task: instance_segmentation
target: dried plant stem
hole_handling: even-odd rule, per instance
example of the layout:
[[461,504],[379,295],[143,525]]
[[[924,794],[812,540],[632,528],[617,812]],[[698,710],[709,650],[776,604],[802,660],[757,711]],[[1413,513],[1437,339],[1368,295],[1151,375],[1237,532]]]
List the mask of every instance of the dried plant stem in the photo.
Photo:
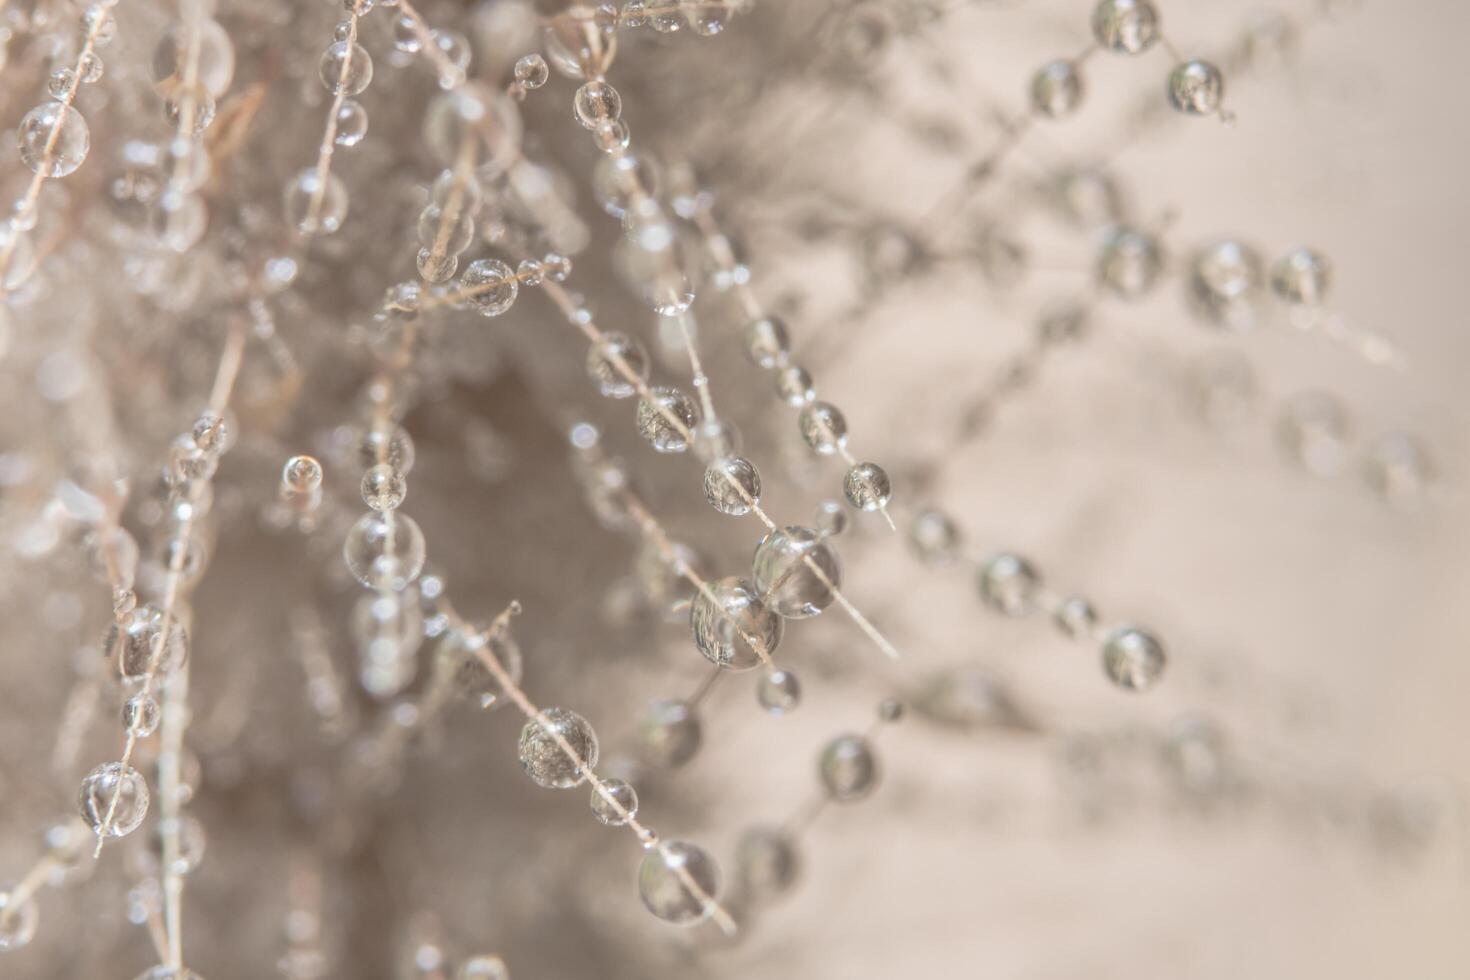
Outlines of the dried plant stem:
[[[581,755],[546,717],[543,711],[533,703],[491,652],[487,643],[475,649],[475,654],[492,675],[507,697],[529,721],[534,721],[550,737],[573,766],[634,833],[645,847],[664,848],[662,840],[653,830],[640,822],[607,787],[606,783],[594,772]],[[739,929],[732,916],[693,877],[682,865],[671,861],[669,866],[683,885],[701,904],[709,916],[727,936],[734,936]],[[493,621],[486,633],[508,630],[510,619],[520,611],[520,603],[513,601]],[[456,627],[470,635],[475,631],[449,609],[447,616]]]
[[[108,22],[111,12],[104,12],[102,16],[95,17],[84,36],[82,46],[73,64],[71,81],[56,101],[61,107],[43,148],[40,168],[32,177],[25,192],[15,205],[13,211],[18,216],[29,217],[34,210],[42,187],[47,179],[66,114],[74,102],[87,62],[94,56],[98,38]],[[12,291],[10,268],[20,231],[16,230],[9,235],[0,250],[0,293]]]
[[339,114],[347,97],[347,81],[351,68],[358,35],[360,13],[355,3],[348,12],[344,54],[333,99],[328,112],[315,168],[315,181],[308,203],[305,226],[315,230],[319,221],[335,148]]
[[[183,566],[188,556],[195,517],[195,507],[190,507],[186,515],[180,520],[172,550],[166,579],[157,641],[151,650],[140,693],[145,696],[151,694],[155,685],[158,664],[168,643],[169,628],[174,624],[175,609],[181,588]],[[244,320],[236,320],[232,325],[218,366],[210,400],[210,411],[218,416],[226,409],[238,375],[246,337]],[[105,845],[121,794],[121,779],[113,791],[102,825],[98,829],[94,858],[99,857]],[[124,772],[129,767],[139,737],[131,728],[127,734],[121,762]],[[190,503],[196,501],[209,479],[193,482],[189,491]]]
[[[871,641],[889,658],[898,659],[900,655],[896,648],[843,593],[819,565],[808,556],[802,555],[804,564],[832,594],[845,611]],[[652,407],[687,443],[692,443],[694,435],[679,417],[660,403],[644,380],[615,352],[608,352],[605,356],[624,381],[635,388],[643,400]],[[548,279],[543,285],[543,291],[562,312],[567,320],[579,328],[594,346],[601,345],[605,336],[590,317],[578,314],[579,307],[561,285]],[[772,532],[779,527],[741,484],[720,470],[723,479],[734,489],[755,516]]]

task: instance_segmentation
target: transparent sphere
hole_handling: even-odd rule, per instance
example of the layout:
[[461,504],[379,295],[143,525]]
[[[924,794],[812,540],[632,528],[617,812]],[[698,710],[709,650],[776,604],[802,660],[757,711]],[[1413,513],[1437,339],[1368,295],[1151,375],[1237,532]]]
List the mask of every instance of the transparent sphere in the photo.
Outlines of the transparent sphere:
[[[475,224],[474,215],[476,201],[471,195],[462,195],[456,207],[452,209],[432,202],[421,211],[417,227],[420,244],[438,254],[458,255],[464,252],[473,240]],[[454,186],[452,179],[448,185]]]
[[424,140],[431,153],[444,166],[455,167],[464,141],[469,140],[481,147],[480,166],[492,173],[502,173],[520,154],[523,129],[521,118],[514,102],[501,92],[476,83],[469,83],[435,96],[424,118]]
[[678,925],[692,925],[707,919],[713,910],[711,903],[717,899],[720,883],[720,876],[717,864],[704,850],[695,845],[680,841],[669,841],[649,849],[640,866],[638,874],[639,895],[645,906],[659,919]]
[[700,719],[693,706],[683,700],[670,699],[653,701],[638,728],[639,753],[648,764],[663,768],[676,768],[688,762],[699,750],[702,739],[702,727]]
[[775,377],[775,390],[778,397],[789,406],[799,408],[813,401],[816,395],[812,375],[799,365],[789,364],[778,368]]
[[22,948],[31,942],[36,932],[39,918],[38,907],[33,897],[17,903],[10,892],[0,892],[0,952],[12,951]]
[[94,832],[101,836],[120,838],[130,833],[140,825],[147,813],[150,797],[146,781],[138,771],[119,762],[110,762],[102,765],[91,771],[83,780],[79,795],[79,807],[81,815]]
[[343,556],[349,570],[360,583],[369,588],[400,591],[416,579],[422,570],[425,558],[425,541],[421,530],[413,519],[395,510],[386,512],[371,511],[361,517],[349,531],[343,546]]
[[363,501],[373,510],[382,512],[395,509],[401,505],[406,495],[406,479],[402,473],[387,464],[377,464],[366,471],[362,479],[360,488]]
[[170,616],[166,643],[163,638],[164,617],[162,612],[151,604],[136,608],[111,626],[104,640],[104,652],[110,658],[116,651],[119,674],[126,680],[139,681],[147,675],[151,664],[156,677],[167,677],[183,665],[188,656],[187,635],[177,616]]
[[785,360],[790,351],[789,331],[781,319],[768,315],[752,321],[745,326],[742,337],[745,351],[749,359],[761,369],[772,370]]
[[938,566],[951,563],[959,558],[962,544],[962,536],[957,525],[946,513],[932,509],[925,509],[916,514],[910,526],[909,535],[910,544],[918,558],[926,564]]
[[653,158],[631,152],[627,152],[602,158],[594,168],[592,179],[593,196],[607,213],[620,219],[626,214],[633,194],[640,188],[651,194],[657,193],[662,181],[662,174]]
[[19,154],[22,161],[32,172],[52,178],[64,177],[76,171],[88,155],[90,144],[89,130],[85,118],[74,108],[51,100],[34,108],[23,117],[17,129],[16,137]]
[[1400,432],[1390,432],[1376,439],[1368,449],[1363,474],[1368,486],[1387,502],[1394,505],[1410,507],[1419,503],[1436,480],[1436,468],[1430,453],[1419,440],[1408,434]]
[[1083,93],[1081,75],[1075,62],[1065,59],[1059,59],[1047,63],[1033,75],[1030,92],[1031,102],[1034,111],[1049,118],[1059,118],[1074,112],[1080,103]]
[[836,554],[825,537],[813,529],[800,526],[787,526],[768,533],[757,546],[754,557],[752,578],[757,592],[769,608],[784,618],[806,618],[818,615],[834,601],[833,588],[841,588],[841,572]]
[[334,140],[337,145],[350,148],[360,144],[367,132],[369,120],[365,108],[354,99],[345,99],[338,110],[336,118],[336,131]]
[[757,826],[746,830],[738,840],[735,853],[736,878],[741,894],[749,899],[764,899],[773,897],[789,890],[798,877],[800,866],[795,840],[785,831],[775,826]]
[[870,744],[863,736],[849,734],[836,737],[824,747],[818,762],[818,772],[824,790],[829,798],[838,802],[856,801],[868,795],[878,783],[878,766]]
[[367,88],[373,78],[373,63],[370,55],[361,45],[342,39],[326,49],[319,63],[319,72],[322,83],[331,94],[358,95]]
[[770,671],[762,675],[757,684],[757,700],[761,707],[771,714],[779,716],[795,709],[800,704],[801,688],[797,675],[789,669],[780,669]]
[[165,965],[158,965],[147,970],[138,976],[135,980],[205,980],[199,974],[185,967],[176,968]]
[[[197,52],[194,58],[193,71],[196,79],[216,99],[222,97],[228,89],[235,73],[235,50],[229,34],[220,23],[212,19],[203,19],[197,23]],[[195,41],[191,41],[189,31],[180,24],[168,29],[158,42],[154,50],[151,65],[153,80],[158,83],[181,82],[189,68],[190,50]]]
[[575,712],[560,708],[551,708],[544,711],[541,718],[531,720],[523,727],[519,742],[519,758],[524,771],[541,787],[564,789],[579,785],[585,778],[582,768],[565,752],[557,740],[558,736],[567,744],[586,769],[595,768],[599,750],[596,734],[588,722]]
[[601,780],[601,789],[595,786],[591,790],[590,805],[593,813],[599,822],[606,826],[621,826],[637,815],[638,799],[635,789],[629,783],[621,779],[610,778]]
[[459,291],[477,312],[488,317],[501,315],[512,306],[518,295],[519,283],[515,273],[507,263],[496,259],[479,259],[469,265],[461,278]]
[[348,211],[348,193],[340,178],[329,172],[323,181],[314,166],[301,171],[288,182],[284,194],[284,206],[286,219],[290,226],[302,234],[335,233],[341,226]]
[[1092,28],[1095,39],[1101,46],[1114,52],[1136,55],[1146,50],[1158,40],[1159,34],[1158,14],[1151,0],[1101,0],[1093,12]]
[[845,418],[835,406],[824,402],[813,402],[803,408],[798,419],[800,432],[807,445],[814,451],[823,455],[832,455],[846,444],[847,426]]
[[423,43],[419,28],[416,21],[405,14],[395,18],[392,27],[392,35],[394,46],[397,50],[406,54],[415,54],[422,50]]
[[602,123],[616,121],[620,118],[622,104],[620,95],[612,85],[600,80],[593,80],[581,86],[574,95],[574,110],[576,118],[585,129],[594,130]]
[[1289,457],[1315,475],[1330,476],[1340,471],[1348,455],[1351,426],[1346,412],[1336,396],[1321,392],[1304,392],[1295,396],[1287,403],[1278,427],[1278,435]]
[[503,960],[498,956],[476,956],[464,961],[460,966],[455,975],[455,980],[510,980],[510,974]]
[[544,58],[538,54],[530,54],[522,57],[517,61],[514,67],[514,79],[528,89],[535,89],[544,85],[549,80],[549,68]]
[[1224,89],[1223,76],[1218,68],[1206,61],[1196,59],[1181,63],[1170,72],[1167,81],[1167,93],[1170,104],[1178,111],[1192,115],[1206,115],[1219,111]]
[[358,677],[364,689],[373,697],[384,699],[397,695],[412,682],[416,669],[415,654],[422,640],[424,627],[423,611],[417,599],[405,594],[386,592],[366,592],[354,605],[350,626],[358,654]]
[[636,422],[638,433],[657,451],[663,453],[685,452],[699,419],[698,409],[692,399],[680,390],[668,387],[655,387],[650,390],[651,398],[640,399],[637,409]]
[[140,738],[147,737],[157,731],[161,719],[162,711],[157,699],[150,694],[140,692],[129,697],[124,703],[122,711],[122,721],[124,729]]
[[523,656],[514,638],[506,629],[491,633],[484,629],[479,629],[468,635],[459,630],[448,631],[439,642],[435,654],[440,669],[448,674],[450,688],[457,696],[475,703],[484,710],[494,710],[506,701],[504,689],[480,656],[481,649],[493,656],[513,683],[519,685],[523,674]]
[[1295,247],[1279,258],[1271,267],[1270,284],[1274,293],[1283,300],[1294,305],[1318,305],[1323,302],[1331,285],[1332,271],[1330,260],[1324,255],[1306,247]]
[[355,433],[356,463],[365,469],[380,464],[385,464],[406,475],[412,471],[416,457],[416,451],[411,436],[400,426],[374,424]]
[[707,464],[724,457],[731,457],[737,455],[743,443],[743,438],[738,428],[729,420],[717,417],[702,419],[694,434],[694,449],[697,456]]
[[1162,644],[1150,634],[1133,626],[1124,626],[1113,631],[1104,642],[1102,656],[1105,673],[1119,687],[1133,691],[1146,690],[1155,684],[1164,670],[1166,659]]
[[1025,558],[1009,553],[1001,553],[988,558],[982,563],[978,581],[981,598],[988,607],[1011,616],[1022,616],[1030,613],[1034,607],[1035,597],[1041,586],[1040,576]]
[[890,479],[884,469],[876,464],[864,462],[854,465],[847,471],[844,481],[844,492],[847,499],[853,506],[861,510],[871,512],[885,507],[891,498],[892,488]]
[[740,456],[726,456],[713,461],[705,471],[703,482],[706,499],[718,512],[732,516],[742,516],[750,512],[753,504],[758,504],[761,493],[761,483],[759,473],[749,460]]
[[849,516],[846,510],[838,500],[825,500],[819,502],[814,510],[813,519],[813,527],[825,537],[839,536],[845,532],[849,525]]
[[1117,297],[1125,299],[1137,299],[1151,290],[1162,272],[1163,259],[1160,247],[1154,236],[1140,230],[1124,226],[1114,226],[1105,233],[1099,255],[1096,271],[1099,282]]
[[1097,611],[1088,600],[1080,596],[1070,596],[1060,602],[1053,615],[1054,623],[1062,634],[1071,639],[1079,639],[1090,636],[1098,621]]
[[1191,260],[1189,290],[1193,304],[1210,322],[1238,328],[1246,328],[1253,325],[1264,279],[1263,263],[1258,253],[1248,245],[1234,240],[1223,240],[1209,244],[1197,252]]
[[323,472],[320,462],[309,456],[296,456],[290,458],[283,467],[282,476],[282,485],[296,493],[307,493],[320,487],[323,477]]
[[[216,114],[216,105],[213,96],[201,85],[197,85],[191,90],[181,87],[175,90],[164,102],[164,115],[171,128],[177,133],[187,138],[197,139],[210,127]],[[186,125],[186,112],[188,116]]]
[[615,54],[617,46],[616,24],[609,22],[590,6],[576,4],[546,21],[543,37],[547,58],[558,73],[568,78],[579,80],[596,77],[605,71]]
[[[201,821],[194,817],[186,816],[161,819],[153,825],[148,835],[148,846],[150,854],[159,869],[181,875],[187,875],[197,868],[203,859],[207,842],[206,832]],[[165,838],[172,835],[176,843],[176,851],[171,860],[166,857]]]
[[706,659],[718,666],[738,671],[752,668],[763,662],[753,642],[762,646],[768,658],[780,644],[784,630],[783,620],[762,602],[751,582],[730,576],[708,584],[708,596],[704,589],[696,592],[690,610],[690,624],[696,646]]

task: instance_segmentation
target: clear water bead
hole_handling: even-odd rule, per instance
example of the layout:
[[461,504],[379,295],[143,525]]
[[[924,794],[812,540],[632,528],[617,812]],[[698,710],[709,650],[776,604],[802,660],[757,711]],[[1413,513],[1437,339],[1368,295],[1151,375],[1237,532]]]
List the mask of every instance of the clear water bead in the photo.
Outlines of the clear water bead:
[[140,692],[129,697],[124,703],[122,711],[122,721],[124,730],[140,738],[148,737],[158,730],[162,712],[158,701],[150,694]]
[[1060,602],[1053,615],[1054,623],[1062,634],[1071,639],[1079,639],[1090,636],[1097,623],[1098,618],[1096,610],[1088,600],[1080,596],[1070,596]]
[[741,894],[749,899],[768,899],[789,890],[798,877],[800,867],[795,841],[787,832],[778,827],[756,826],[744,832],[737,843],[735,854],[736,878]]
[[849,526],[849,516],[846,510],[838,500],[825,500],[819,502],[814,509],[813,518],[813,527],[825,537],[834,537],[843,534]]
[[836,554],[825,537],[813,529],[800,526],[787,526],[768,533],[756,547],[753,564],[753,579],[756,590],[768,607],[784,618],[806,618],[818,615],[834,601],[833,588],[840,588],[841,573]]
[[469,265],[461,278],[460,291],[477,312],[488,317],[501,315],[512,306],[518,295],[519,283],[515,273],[507,263],[497,259],[479,259]]
[[349,531],[343,546],[343,556],[349,570],[362,585],[369,588],[400,591],[416,579],[422,570],[425,558],[425,541],[421,530],[413,519],[395,510],[386,512],[371,511],[360,518]]
[[1102,656],[1104,669],[1108,677],[1118,686],[1130,691],[1142,691],[1151,687],[1159,679],[1166,665],[1166,657],[1161,643],[1149,633],[1132,626],[1123,626],[1110,633],[1103,646]]
[[160,83],[181,82],[189,67],[190,50],[194,42],[198,45],[193,67],[195,77],[215,99],[222,97],[228,89],[234,76],[236,62],[234,45],[227,30],[215,19],[203,19],[197,23],[197,33],[193,34],[182,24],[171,27],[159,40],[153,52],[151,70],[153,81]]
[[721,513],[732,516],[742,516],[750,512],[753,504],[758,504],[761,493],[761,481],[757,470],[749,460],[740,456],[727,456],[715,460],[706,469],[703,481],[705,496],[710,505]]
[[1092,18],[1092,30],[1097,43],[1111,51],[1133,55],[1139,54],[1151,47],[1159,38],[1159,18],[1152,0],[1101,0],[1095,9]]
[[599,822],[606,826],[623,826],[632,818],[636,816],[638,805],[637,795],[632,785],[620,778],[601,779],[601,789],[594,785],[591,791],[590,804],[593,813]]
[[825,746],[819,758],[818,769],[821,783],[829,798],[838,802],[856,801],[868,795],[876,786],[878,779],[877,761],[870,745],[863,736],[849,734],[836,737]]
[[582,85],[577,91],[574,97],[574,109],[576,118],[585,129],[594,130],[603,122],[617,121],[621,113],[621,96],[613,86],[602,80],[594,80]]
[[182,666],[187,658],[187,639],[184,628],[175,615],[169,618],[166,642],[163,638],[164,614],[151,604],[135,608],[120,620],[113,623],[104,641],[104,652],[110,658],[116,650],[119,675],[130,682],[146,677],[151,663],[156,677],[167,677]]
[[136,980],[205,980],[199,974],[185,967],[174,967],[166,965],[157,965],[145,971],[136,978]]
[[340,40],[327,48],[319,63],[320,78],[327,91],[334,95],[356,96],[367,88],[373,78],[373,65],[371,57],[365,48],[351,41]]
[[481,657],[482,650],[492,656],[514,684],[519,685],[523,674],[523,657],[518,644],[507,630],[499,630],[492,633],[484,629],[477,629],[469,634],[457,629],[446,633],[437,646],[435,654],[440,670],[447,672],[451,689],[457,696],[476,703],[482,710],[492,710],[505,703],[505,690]]
[[1190,297],[1195,307],[1212,323],[1242,329],[1252,326],[1256,318],[1256,307],[1264,280],[1263,263],[1258,253],[1245,243],[1228,239],[1212,243],[1199,250],[1192,258],[1189,283]]
[[1218,111],[1223,97],[1224,83],[1222,74],[1217,67],[1206,61],[1195,59],[1178,64],[1170,73],[1167,80],[1167,93],[1170,104],[1178,111],[1192,115],[1207,115]]
[[1155,236],[1141,230],[1125,226],[1114,226],[1105,233],[1099,255],[1096,271],[1099,282],[1115,295],[1124,299],[1140,298],[1152,289],[1163,269],[1163,256]]
[[141,824],[148,810],[150,796],[146,781],[138,771],[118,761],[100,765],[83,779],[79,796],[79,808],[82,817],[98,836],[118,838],[128,835]]
[[[182,875],[187,875],[199,866],[203,859],[207,842],[206,832],[202,823],[193,816],[163,818],[154,824],[148,836],[148,844],[150,855],[160,869]],[[177,850],[171,861],[166,861],[165,839],[171,835],[176,842]]]
[[639,434],[657,451],[663,453],[676,453],[685,451],[699,418],[698,411],[692,399],[680,390],[668,387],[655,387],[650,390],[651,398],[639,399],[636,416],[636,423]]
[[364,469],[383,462],[406,475],[412,471],[417,456],[412,437],[399,425],[375,423],[357,432],[356,442],[356,460]]
[[846,445],[847,427],[845,418],[835,406],[824,402],[814,402],[804,407],[798,420],[800,432],[807,445],[814,451],[823,455],[831,455]]
[[1010,616],[1021,616],[1029,614],[1034,607],[1035,598],[1041,584],[1039,574],[1024,558],[1009,552],[988,557],[982,564],[979,576],[979,589],[982,600],[991,608]]
[[693,844],[680,841],[669,841],[652,848],[646,854],[638,871],[638,886],[640,897],[646,907],[659,919],[678,925],[693,925],[709,917],[713,910],[711,903],[718,897],[720,876],[717,864],[704,850]]
[[61,67],[52,72],[48,78],[47,85],[47,92],[53,99],[61,100],[79,84],[77,73],[70,67]]
[[577,786],[586,779],[582,769],[562,748],[557,739],[565,741],[582,765],[589,769],[595,767],[599,750],[596,734],[588,722],[575,712],[561,708],[550,708],[542,712],[541,718],[528,721],[522,730],[519,742],[519,759],[524,770],[537,784],[545,788],[565,789]]
[[39,918],[38,907],[33,897],[18,902],[12,893],[0,891],[0,952],[17,950],[29,944],[36,934]]
[[335,233],[340,227],[348,211],[348,195],[344,184],[336,175],[328,172],[323,181],[316,168],[312,167],[301,171],[288,182],[284,194],[285,216],[291,227],[301,234]]
[[697,591],[690,607],[690,624],[695,644],[703,656],[715,665],[738,671],[750,669],[763,662],[756,645],[760,645],[768,658],[780,644],[784,630],[783,620],[762,602],[753,584],[743,579],[730,577],[707,583],[709,589]]
[[48,102],[34,108],[23,117],[17,129],[16,137],[19,154],[22,161],[32,172],[52,178],[61,178],[73,173],[86,158],[90,145],[90,135],[86,121],[75,108],[56,102]]
[[759,680],[757,686],[757,700],[761,707],[771,714],[779,716],[795,709],[800,704],[801,688],[797,675],[789,669],[780,669],[767,672]]
[[666,699],[651,702],[647,713],[639,725],[638,734],[640,754],[649,765],[669,769],[684,765],[697,754],[702,742],[702,724],[694,706],[684,700]]
[[650,370],[648,353],[638,341],[618,332],[604,333],[598,343],[589,350],[586,367],[589,376],[598,386],[599,392],[604,396],[619,399],[630,397],[637,393],[638,386],[625,378],[624,371],[646,385]]
[[1080,103],[1082,95],[1082,80],[1077,64],[1067,59],[1058,59],[1048,63],[1038,70],[1032,80],[1030,94],[1033,111],[1050,118],[1060,118],[1074,112]]
[[778,369],[775,376],[775,389],[777,396],[789,406],[799,408],[813,401],[816,395],[812,375],[799,365],[789,364]]
[[789,331],[781,319],[768,315],[752,321],[746,325],[743,334],[744,349],[749,359],[760,368],[768,370],[775,368],[786,359],[790,351]]
[[308,493],[320,487],[323,479],[323,471],[321,465],[315,458],[308,456],[294,456],[289,459],[283,467],[282,476],[282,485],[294,493]]
[[962,536],[957,525],[946,513],[932,509],[925,509],[916,514],[910,527],[909,536],[910,543],[917,556],[926,564],[937,566],[952,563],[960,557]]
[[1331,284],[1332,268],[1330,260],[1324,255],[1306,247],[1295,247],[1279,258],[1271,267],[1270,284],[1273,291],[1279,298],[1291,304],[1313,306],[1321,304],[1325,299]]
[[844,492],[847,499],[854,507],[867,512],[877,511],[886,506],[891,498],[892,490],[890,478],[884,469],[876,464],[864,462],[856,464],[848,470],[844,480]]
[[514,79],[527,89],[537,89],[547,83],[549,76],[549,68],[543,57],[538,54],[530,54],[519,58],[514,67]]
[[368,127],[368,115],[364,107],[354,99],[345,99],[339,108],[336,117],[336,131],[334,140],[337,145],[349,148],[358,145],[366,135]]
[[498,956],[475,956],[463,962],[455,975],[455,980],[510,980],[510,973],[503,960]]
[[406,495],[406,479],[403,474],[387,464],[377,464],[366,471],[362,479],[360,489],[363,500],[371,509],[381,512],[393,510],[401,505]]

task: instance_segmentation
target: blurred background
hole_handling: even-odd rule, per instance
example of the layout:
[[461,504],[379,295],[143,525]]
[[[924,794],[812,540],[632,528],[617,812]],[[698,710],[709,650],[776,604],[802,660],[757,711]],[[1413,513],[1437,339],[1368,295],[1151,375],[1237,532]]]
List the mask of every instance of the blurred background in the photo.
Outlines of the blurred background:
[[[1470,969],[1467,658],[1464,366],[1470,361],[1458,285],[1470,199],[1463,193],[1465,4],[1156,2],[1169,45],[1220,66],[1231,126],[1169,109],[1167,50],[1086,55],[1081,104],[1063,120],[1027,115],[1036,68],[1089,47],[1094,4],[1087,1],[758,3],[710,38],[626,27],[610,69],[636,151],[658,160],[670,200],[691,167],[738,247],[754,296],[789,325],[794,355],[847,417],[853,453],[888,469],[898,531],[842,502],[842,465],[810,454],[788,409],[740,349],[746,315],[688,229],[697,342],[715,399],[763,473],[763,504],[777,523],[810,524],[821,501],[840,501],[842,590],[902,652],[889,662],[838,608],[788,625],[777,660],[801,676],[802,704],[773,718],[755,700],[759,672],[710,674],[689,636],[685,587],[636,535],[601,524],[578,478],[587,456],[567,443],[573,422],[596,426],[599,452],[622,460],[650,510],[711,576],[745,575],[762,528],[709,509],[694,460],[652,453],[635,432],[633,402],[601,399],[585,377],[586,343],[534,287],[494,321],[451,308],[428,320],[401,417],[417,451],[405,507],[425,530],[430,571],[466,619],[486,622],[514,598],[525,690],[538,705],[574,708],[597,728],[604,774],[630,779],[651,827],[705,847],[735,883],[744,831],[796,819],[820,793],[816,758],[833,735],[871,730],[879,700],[898,697],[909,710],[873,737],[881,778],[865,800],[827,806],[794,837],[801,872],[786,893],[739,905],[740,937],[659,922],[638,901],[636,838],[588,818],[585,787],[553,793],[524,778],[515,752],[523,717],[462,702],[409,722],[440,638],[423,638],[416,682],[394,698],[373,699],[356,683],[351,610],[362,591],[341,566],[341,540],[361,511],[351,433],[372,374],[373,313],[386,286],[413,278],[414,224],[440,166],[422,134],[437,85],[421,59],[394,55],[394,5],[364,14],[361,41],[375,60],[368,136],[335,164],[352,202],[340,232],[300,244],[281,223],[280,184],[314,159],[328,100],[316,76],[340,3],[219,3],[213,15],[234,41],[234,92],[260,100],[236,147],[215,159],[204,236],[163,265],[121,227],[136,221],[115,190],[135,142],[169,138],[149,62],[178,8],[122,2],[105,78],[78,97],[92,130],[87,165],[47,187],[35,239],[51,243],[31,282],[7,296],[1,429],[0,884],[20,879],[43,852],[45,828],[74,815],[78,780],[119,753],[121,686],[99,663],[110,611],[62,489],[103,450],[132,485],[121,521],[142,543],[141,594],[163,532],[157,470],[206,400],[227,326],[264,301],[297,374],[252,333],[233,407],[239,438],[214,477],[207,571],[189,600],[191,800],[209,843],[184,892],[184,958],[201,977],[449,977],[472,954],[499,955],[517,980],[678,976],[848,978],[984,973],[1013,978],[1464,977]],[[156,962],[146,924],[158,906],[151,814],[141,829],[39,896],[35,940],[0,957],[0,978],[134,977]],[[588,189],[600,155],[571,117],[574,83],[556,74],[522,103],[523,149],[585,226],[569,279],[602,324],[645,343],[657,381],[690,389],[683,335],[640,303],[618,266],[619,230]],[[1085,594],[1107,624],[1144,623],[1168,649],[1168,669],[1151,691],[1123,691],[1105,676],[1095,642],[1068,640],[1041,615],[1000,616],[977,597],[976,564],[999,550],[1026,555],[1057,595]],[[1263,297],[1253,330],[1225,328],[1201,315],[1191,277],[1198,250],[1223,238],[1249,244],[1268,264],[1298,245],[1331,258],[1330,330],[1298,330],[1284,306]],[[561,6],[424,2],[423,19],[473,47],[470,77],[500,88]],[[77,41],[74,4],[13,1],[3,125],[15,126]],[[1108,227],[1147,229],[1166,256],[1153,288],[1129,302],[1096,285]],[[650,763],[648,702],[699,692],[700,751],[677,768]],[[306,452],[323,461],[325,500],[310,532],[273,519],[281,464]],[[960,562],[918,561],[912,523],[929,506],[964,530]],[[362,743],[399,726],[403,752],[362,790],[351,785]],[[268,293],[237,270],[290,252],[298,271]],[[344,704],[333,716],[307,682],[313,652],[330,664]],[[1073,340],[1038,342],[1047,314],[1081,306]],[[1391,343],[1403,364],[1379,365],[1330,331]],[[30,178],[4,139],[7,196]],[[495,220],[533,226],[509,193]]]

